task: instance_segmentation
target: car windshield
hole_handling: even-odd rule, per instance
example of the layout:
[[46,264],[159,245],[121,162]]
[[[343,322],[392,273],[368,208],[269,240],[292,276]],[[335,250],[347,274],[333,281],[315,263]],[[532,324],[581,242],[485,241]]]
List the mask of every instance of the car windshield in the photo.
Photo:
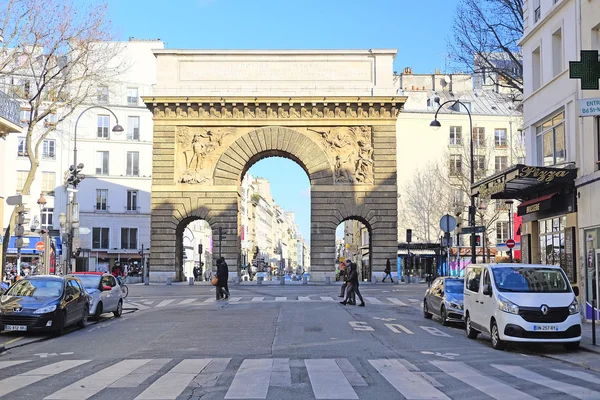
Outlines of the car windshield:
[[496,286],[500,292],[547,293],[565,293],[571,291],[570,287],[564,274],[561,269],[540,267],[538,268],[525,268],[516,266],[514,267],[501,267],[492,269]]
[[26,297],[44,297],[55,298],[61,296],[63,289],[63,282],[59,280],[41,279],[22,279],[10,288],[6,293],[7,296]]
[[464,287],[464,280],[460,279],[446,279],[444,283],[444,288],[446,293],[455,294],[459,294],[463,293]]
[[79,275],[75,274],[74,276],[75,276],[82,282],[83,286],[87,289],[98,289],[99,287],[101,276],[99,275]]

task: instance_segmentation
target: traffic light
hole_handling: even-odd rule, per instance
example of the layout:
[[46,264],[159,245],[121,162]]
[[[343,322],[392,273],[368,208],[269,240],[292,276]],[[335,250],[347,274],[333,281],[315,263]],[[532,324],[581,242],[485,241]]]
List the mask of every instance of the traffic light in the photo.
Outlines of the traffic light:
[[[475,238],[475,245],[477,246],[481,246],[481,237],[480,235],[476,235]],[[474,236],[469,237],[471,238],[470,242],[472,246],[472,237]]]
[[406,232],[406,243],[411,243],[412,239],[412,229],[407,229]]
[[219,228],[219,241],[221,241],[225,239],[226,237],[224,233],[223,234],[223,229],[221,228]]
[[69,175],[67,179],[67,184],[71,185],[75,188],[80,184],[83,179],[85,179],[85,175],[80,173],[85,165],[83,163],[79,163],[76,168],[73,164],[69,168]]
[[15,243],[15,247],[19,249],[25,247],[23,238],[25,231],[25,225],[29,223],[29,218],[26,218],[26,214],[29,212],[29,208],[27,210],[23,204],[16,206],[15,210],[17,214],[15,228],[14,232],[16,239]]
[[198,247],[198,254],[201,255],[203,254],[203,244],[199,244]]

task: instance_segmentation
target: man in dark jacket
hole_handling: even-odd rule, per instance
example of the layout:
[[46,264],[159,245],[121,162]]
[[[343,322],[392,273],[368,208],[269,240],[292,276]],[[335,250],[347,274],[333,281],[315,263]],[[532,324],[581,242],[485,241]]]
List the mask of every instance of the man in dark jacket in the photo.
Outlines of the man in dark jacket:
[[344,300],[340,304],[346,305],[351,297],[353,291],[357,296],[358,296],[361,302],[358,306],[364,307],[365,305],[363,298],[359,290],[359,282],[357,270],[357,267],[355,263],[350,263],[350,271],[349,275],[348,280],[349,285],[346,291],[346,296]]
[[339,297],[345,298],[345,292],[348,285],[348,277],[349,265],[348,267],[349,261],[343,261],[341,265],[340,277],[343,283],[341,287],[341,291]]
[[385,274],[384,278],[383,278],[382,282],[385,282],[385,279],[389,276],[390,279],[392,283],[394,282],[391,275],[391,266],[390,259],[387,259],[386,264],[386,266],[384,270]]
[[229,299],[228,283],[227,285],[228,277],[228,266],[223,256],[217,262],[217,276],[218,280],[217,285],[217,300],[223,299],[223,295],[225,295],[224,299]]

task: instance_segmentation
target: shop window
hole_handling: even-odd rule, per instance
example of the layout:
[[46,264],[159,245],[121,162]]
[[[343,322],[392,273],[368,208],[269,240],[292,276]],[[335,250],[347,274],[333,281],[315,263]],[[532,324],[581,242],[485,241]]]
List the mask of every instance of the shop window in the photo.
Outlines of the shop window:
[[537,162],[539,166],[552,166],[566,162],[566,156],[564,112],[560,112],[536,126],[537,144]]
[[564,231],[566,227],[566,216],[561,216],[553,218],[539,221],[539,226],[540,236],[539,234],[540,263],[546,265],[558,265],[562,268],[571,282],[576,282],[576,271],[571,271],[567,269],[566,261],[565,240]]

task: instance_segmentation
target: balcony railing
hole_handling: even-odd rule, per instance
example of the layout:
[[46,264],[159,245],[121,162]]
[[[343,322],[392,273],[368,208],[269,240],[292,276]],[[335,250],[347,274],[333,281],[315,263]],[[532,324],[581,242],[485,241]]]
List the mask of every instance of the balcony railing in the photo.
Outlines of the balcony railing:
[[125,212],[128,213],[139,213],[141,208],[140,206],[134,207],[125,206]]
[[110,206],[106,205],[102,206],[95,205],[94,208],[94,212],[105,213],[110,212]]
[[139,176],[139,169],[129,169],[129,167],[126,171],[126,175],[129,176]]
[[0,92],[0,117],[5,119],[12,123],[20,126],[20,104],[16,101],[10,98],[9,96],[2,92]]

